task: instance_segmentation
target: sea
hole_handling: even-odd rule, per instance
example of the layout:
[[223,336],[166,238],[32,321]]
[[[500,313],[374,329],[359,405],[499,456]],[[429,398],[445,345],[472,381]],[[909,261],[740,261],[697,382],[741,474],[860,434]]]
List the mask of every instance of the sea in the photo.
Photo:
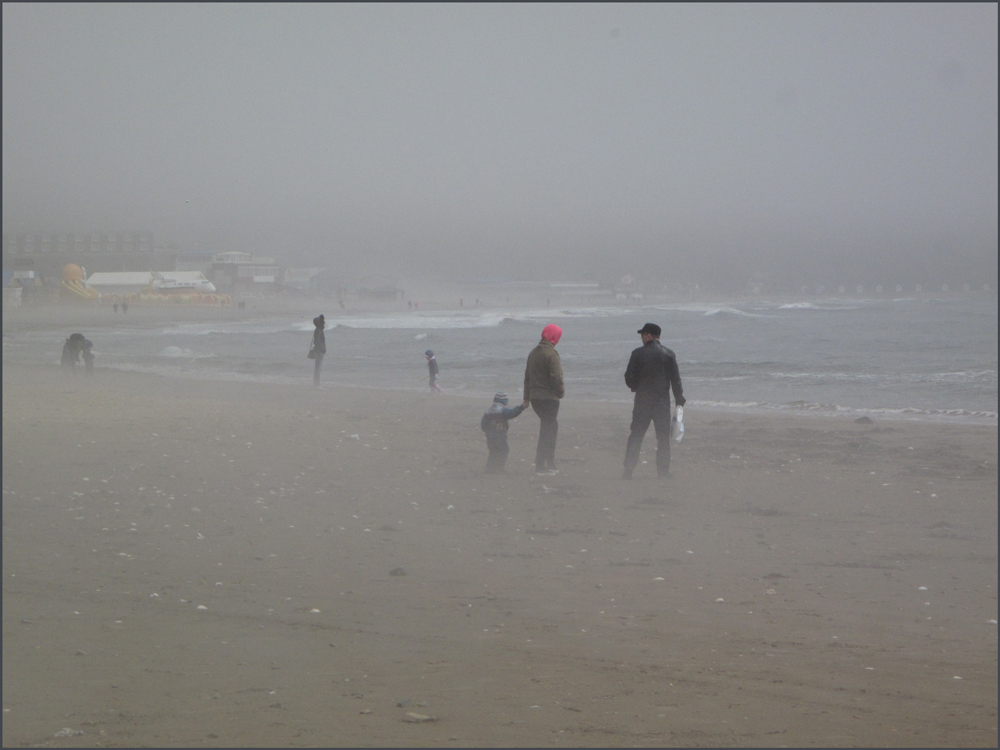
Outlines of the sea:
[[[976,297],[814,300],[797,302],[757,300],[734,303],[684,303],[618,307],[563,307],[362,313],[317,309],[327,314],[327,355],[323,364],[323,386],[410,391],[417,397],[429,397],[425,350],[433,350],[439,363],[442,395],[477,397],[487,404],[494,391],[505,390],[515,403],[520,397],[525,359],[546,324],[555,323],[564,329],[559,345],[566,385],[566,400],[628,402],[632,399],[622,377],[631,351],[641,344],[637,330],[648,321],[663,327],[662,343],[676,352],[689,412],[694,409],[771,413],[807,413],[908,420],[933,420],[997,426],[998,312],[995,296]],[[311,387],[313,362],[306,358],[313,329],[310,316],[248,314],[242,319],[145,327],[105,327],[92,334],[97,367],[172,377],[289,384]],[[66,331],[5,333],[2,353],[7,362],[57,365]]]

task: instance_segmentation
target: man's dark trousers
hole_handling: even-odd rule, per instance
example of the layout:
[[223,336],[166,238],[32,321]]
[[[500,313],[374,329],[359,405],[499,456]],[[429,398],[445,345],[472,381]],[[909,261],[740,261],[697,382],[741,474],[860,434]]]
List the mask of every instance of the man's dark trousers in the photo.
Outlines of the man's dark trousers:
[[541,420],[539,436],[536,452],[536,470],[555,469],[555,449],[558,430],[557,416],[560,402],[556,399],[530,399],[531,407]]
[[509,447],[506,433],[497,431],[487,433],[488,456],[486,470],[487,473],[500,473],[504,472],[509,452]]
[[633,415],[624,464],[625,469],[632,470],[637,466],[642,442],[652,420],[654,426],[657,442],[656,464],[658,475],[663,476],[668,473],[670,464],[670,444],[671,416],[669,395],[662,396],[637,394],[634,402]]

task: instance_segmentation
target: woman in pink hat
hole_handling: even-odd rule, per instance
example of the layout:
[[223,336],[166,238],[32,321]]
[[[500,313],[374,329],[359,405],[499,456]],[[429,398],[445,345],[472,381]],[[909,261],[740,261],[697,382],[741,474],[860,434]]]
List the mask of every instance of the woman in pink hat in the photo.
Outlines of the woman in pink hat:
[[528,356],[524,381],[524,401],[529,402],[541,421],[539,437],[536,452],[536,474],[549,475],[558,473],[555,464],[555,448],[558,429],[557,415],[559,408],[559,401],[564,395],[564,385],[560,357],[555,347],[562,335],[562,330],[558,325],[550,324],[543,329],[540,342]]

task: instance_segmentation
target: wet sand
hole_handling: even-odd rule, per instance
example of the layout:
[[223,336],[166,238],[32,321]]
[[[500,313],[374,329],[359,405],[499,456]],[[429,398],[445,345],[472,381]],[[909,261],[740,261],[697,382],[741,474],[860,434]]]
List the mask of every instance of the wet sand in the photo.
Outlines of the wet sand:
[[674,449],[673,479],[656,480],[651,433],[632,483],[620,479],[629,407],[565,400],[560,413],[559,476],[536,478],[530,470],[539,421],[530,411],[511,424],[508,476],[486,476],[480,400],[335,387],[319,389],[167,379],[99,369],[94,379],[67,379],[55,368],[3,367],[3,742],[4,746],[993,746],[997,743],[997,430],[991,428],[886,421],[864,426],[832,417],[738,415],[687,409],[685,442]]

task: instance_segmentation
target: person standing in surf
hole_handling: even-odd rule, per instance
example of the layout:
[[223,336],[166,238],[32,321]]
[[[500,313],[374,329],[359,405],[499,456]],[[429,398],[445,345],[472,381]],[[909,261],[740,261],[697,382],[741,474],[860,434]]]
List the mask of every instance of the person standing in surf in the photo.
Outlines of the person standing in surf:
[[439,372],[439,366],[433,351],[431,350],[426,350],[425,355],[427,362],[429,374],[429,386],[432,393],[439,393],[443,390],[437,383]]
[[642,441],[651,421],[654,426],[657,442],[656,462],[658,477],[664,479],[669,476],[671,427],[671,413],[670,392],[672,388],[677,407],[682,407],[685,403],[679,370],[674,352],[660,344],[661,327],[652,323],[647,323],[636,332],[640,334],[643,345],[632,352],[625,374],[625,383],[635,395],[632,422],[625,455],[623,479],[632,479],[633,471],[637,465]]
[[314,360],[314,387],[319,387],[322,361],[326,353],[325,334],[325,318],[322,314],[312,320],[315,328],[311,345],[307,358]]
[[92,351],[93,344],[89,339],[83,338],[80,342],[81,353],[85,364],[85,374],[88,376],[92,376],[94,371],[94,364],[95,356]]
[[63,369],[67,374],[76,376],[76,365],[79,361],[82,348],[83,335],[79,333],[74,333],[65,340],[61,356],[61,365]]
[[540,430],[536,453],[535,474],[550,475],[558,473],[555,462],[555,451],[558,429],[557,417],[560,399],[564,396],[564,383],[560,357],[555,347],[562,335],[562,328],[551,323],[543,329],[540,342],[529,354],[525,370],[523,400],[529,403],[540,419]]

